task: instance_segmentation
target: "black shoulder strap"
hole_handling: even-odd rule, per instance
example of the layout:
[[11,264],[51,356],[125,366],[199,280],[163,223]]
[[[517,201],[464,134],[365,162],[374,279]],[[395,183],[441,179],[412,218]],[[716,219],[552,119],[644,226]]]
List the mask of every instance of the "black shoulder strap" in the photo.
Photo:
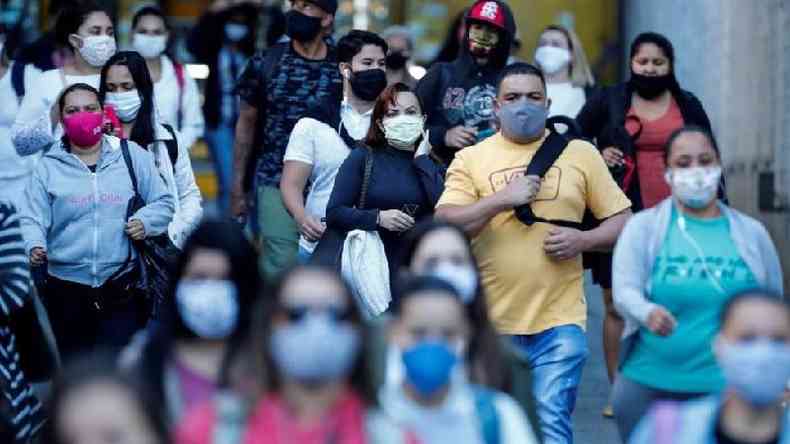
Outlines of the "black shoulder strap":
[[275,69],[284,54],[285,54],[289,47],[290,43],[278,43],[267,50],[264,55],[263,74],[263,78],[266,84],[270,82],[274,74]]
[[133,188],[135,194],[139,195],[138,186],[136,176],[130,154],[129,150],[128,141],[125,139],[121,139],[121,149],[123,158],[128,170],[131,180]]
[[[550,123],[549,125],[550,133],[549,135],[534,155],[526,169],[525,175],[534,175],[543,178],[548,171],[560,156],[569,143],[571,141],[563,135],[558,133]],[[530,226],[537,222],[548,223],[554,225],[579,229],[583,225],[579,222],[560,220],[549,220],[536,216],[533,211],[530,204],[526,204],[515,208],[515,212],[518,219],[526,225]]]
[[26,65],[16,60],[13,64],[11,71],[11,81],[16,95],[19,101],[21,101],[25,94],[24,75],[25,67]]
[[361,149],[366,149],[366,154],[364,166],[364,171],[363,180],[358,208],[360,209],[364,209],[366,204],[373,164],[373,156],[371,148],[366,146]]
[[166,146],[173,170],[175,172],[176,165],[179,155],[178,147],[178,143],[174,129],[170,125],[166,124],[161,124],[170,134],[172,138],[168,140],[163,141]]

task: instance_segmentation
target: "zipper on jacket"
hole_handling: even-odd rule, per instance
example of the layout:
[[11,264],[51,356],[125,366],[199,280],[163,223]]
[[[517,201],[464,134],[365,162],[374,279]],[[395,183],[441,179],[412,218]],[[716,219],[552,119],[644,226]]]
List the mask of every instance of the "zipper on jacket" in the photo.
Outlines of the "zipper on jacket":
[[98,194],[97,173],[91,172],[92,177],[94,197],[94,201],[93,222],[94,226],[93,233],[93,254],[92,263],[93,283],[93,287],[98,287],[97,266],[98,235],[98,209],[99,198]]

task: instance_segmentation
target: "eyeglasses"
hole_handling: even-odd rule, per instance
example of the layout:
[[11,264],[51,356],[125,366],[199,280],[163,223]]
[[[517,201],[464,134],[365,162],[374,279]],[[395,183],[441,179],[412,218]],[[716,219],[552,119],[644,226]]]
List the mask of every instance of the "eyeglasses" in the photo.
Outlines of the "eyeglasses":
[[286,314],[290,322],[298,322],[304,319],[308,313],[318,313],[327,315],[336,322],[348,321],[351,316],[351,310],[347,307],[332,306],[320,307],[316,307],[305,305],[295,305],[291,306],[286,306],[282,307],[282,311]]

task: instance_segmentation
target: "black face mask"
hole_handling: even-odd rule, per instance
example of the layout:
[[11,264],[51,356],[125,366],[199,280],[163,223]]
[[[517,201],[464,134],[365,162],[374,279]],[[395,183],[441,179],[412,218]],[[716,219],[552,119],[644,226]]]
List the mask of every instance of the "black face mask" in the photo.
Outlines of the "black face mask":
[[292,39],[299,42],[308,42],[313,40],[317,37],[321,30],[321,19],[316,17],[311,17],[295,10],[291,10],[286,15],[287,35]]
[[397,71],[403,69],[407,63],[408,59],[402,52],[398,51],[393,51],[388,54],[386,58],[386,65],[388,69]]
[[632,72],[629,82],[630,87],[638,93],[642,97],[649,100],[657,97],[672,86],[674,85],[675,81],[673,73],[660,76],[648,76],[637,74]]
[[362,71],[352,72],[350,80],[351,88],[355,96],[362,100],[370,102],[376,100],[379,95],[387,87],[387,82],[386,73],[380,69],[368,69]]

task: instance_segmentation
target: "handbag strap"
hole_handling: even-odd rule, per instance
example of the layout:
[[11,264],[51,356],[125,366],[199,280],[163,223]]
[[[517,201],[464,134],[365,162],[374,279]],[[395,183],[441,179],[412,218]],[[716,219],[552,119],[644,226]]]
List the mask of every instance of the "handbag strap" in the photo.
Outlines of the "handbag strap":
[[366,151],[366,155],[365,159],[363,180],[358,208],[360,209],[364,209],[367,199],[368,192],[370,181],[371,175],[372,175],[373,157],[371,149],[369,147],[365,147]]
[[131,158],[127,139],[121,139],[121,149],[123,158],[129,173],[133,188],[134,194],[139,195],[137,179],[136,176]]

